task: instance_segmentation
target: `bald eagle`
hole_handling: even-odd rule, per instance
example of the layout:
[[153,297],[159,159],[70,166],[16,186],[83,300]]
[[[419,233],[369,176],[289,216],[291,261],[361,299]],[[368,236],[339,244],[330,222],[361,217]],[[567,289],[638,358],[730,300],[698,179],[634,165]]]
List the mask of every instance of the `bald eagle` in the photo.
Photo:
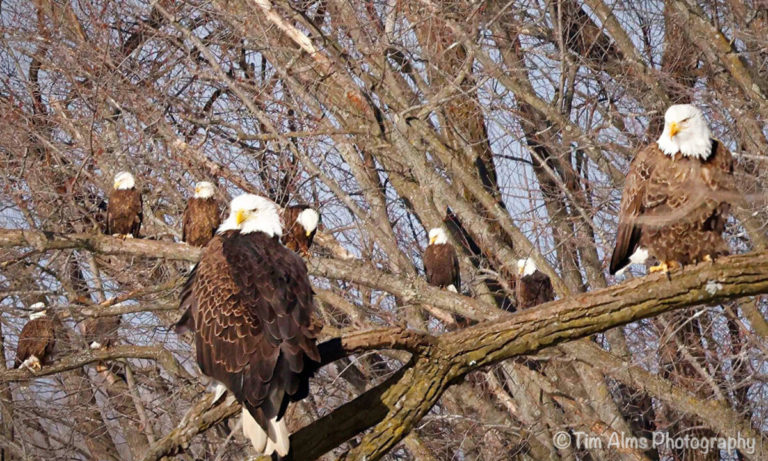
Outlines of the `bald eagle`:
[[203,181],[196,184],[194,195],[188,202],[183,214],[182,223],[182,240],[190,245],[200,247],[205,246],[214,235],[220,223],[220,212],[219,207],[214,197],[215,188],[213,184],[209,182]]
[[448,243],[447,234],[442,228],[434,228],[429,231],[429,243],[424,253],[423,258],[427,282],[431,285],[446,289],[455,293],[458,293],[460,289],[460,274],[459,263],[456,251],[452,244]]
[[295,252],[299,252],[305,256],[309,257],[309,248],[312,244],[320,218],[319,213],[315,210],[306,205],[296,205],[286,207],[283,212],[283,221],[285,228],[282,238],[284,245]]
[[200,261],[189,277],[181,293],[181,306],[186,311],[180,323],[194,327],[197,362],[203,373],[225,386],[243,406],[242,417],[244,433],[258,453],[285,456],[289,450],[289,434],[283,417],[289,402],[300,400],[308,394],[308,379],[320,357],[316,343],[319,326],[314,320],[313,294],[305,264],[301,258],[280,243],[282,231],[278,209],[274,203],[262,197],[246,194],[232,200],[229,215],[204,250]]
[[726,198],[738,196],[733,174],[733,160],[730,152],[721,142],[710,137],[710,132],[702,113],[697,107],[686,105],[672,105],[666,112],[664,130],[657,142],[642,149],[632,161],[622,196],[616,242],[610,265],[611,275],[633,262],[643,262],[646,257],[652,256],[659,260],[659,264],[650,268],[650,272],[667,272],[682,265],[708,260],[728,253],[729,249],[722,236],[730,206]]
[[515,281],[515,293],[517,310],[525,309],[554,300],[554,290],[549,277],[545,274],[538,270],[534,262],[531,258],[517,260],[518,275]]
[[29,316],[29,320],[22,329],[19,335],[15,363],[14,368],[24,367],[34,372],[40,371],[42,366],[48,357],[52,352],[55,344],[55,330],[52,318],[47,315],[44,303],[37,303],[29,307],[36,311]]
[[107,220],[105,233],[109,235],[129,237],[138,237],[143,218],[141,193],[135,187],[135,180],[132,174],[128,172],[120,172],[115,176],[113,189],[109,195],[107,209]]
[[91,349],[104,349],[112,347],[118,341],[118,333],[121,321],[121,317],[118,315],[114,316],[106,316],[92,317],[85,320],[81,325],[81,331],[85,341]]

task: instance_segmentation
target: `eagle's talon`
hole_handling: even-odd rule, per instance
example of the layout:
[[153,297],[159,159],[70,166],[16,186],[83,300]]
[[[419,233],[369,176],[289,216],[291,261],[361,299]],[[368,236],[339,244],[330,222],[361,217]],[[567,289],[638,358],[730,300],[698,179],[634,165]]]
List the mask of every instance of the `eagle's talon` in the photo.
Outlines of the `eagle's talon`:
[[676,261],[661,261],[659,265],[649,267],[649,273],[654,273],[659,272],[667,274],[674,270],[681,269],[682,265]]
[[655,266],[651,266],[649,269],[649,273],[654,273],[659,272],[666,273],[670,270],[668,266],[665,262],[661,262],[661,263]]

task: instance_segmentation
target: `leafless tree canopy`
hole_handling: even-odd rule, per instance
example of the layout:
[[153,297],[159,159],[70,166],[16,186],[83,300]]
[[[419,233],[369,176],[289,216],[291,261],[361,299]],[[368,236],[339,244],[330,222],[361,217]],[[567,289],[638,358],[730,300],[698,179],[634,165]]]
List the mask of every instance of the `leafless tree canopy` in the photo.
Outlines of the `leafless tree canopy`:
[[[768,302],[768,208],[765,201],[768,103],[768,10],[763,0],[578,1],[294,0],[133,1],[15,0],[0,2],[0,249],[0,459],[241,459],[252,452],[239,430],[239,406],[230,401],[212,406],[188,336],[174,334],[179,289],[201,250],[180,242],[182,212],[196,180],[214,181],[221,206],[243,191],[268,196],[282,206],[304,202],[322,211],[322,221],[309,262],[324,339],[339,347],[311,383],[311,396],[288,411],[294,459],[695,459],[768,459]],[[671,273],[627,280],[607,276],[624,176],[635,150],[658,137],[666,107],[688,101],[702,108],[714,133],[734,154],[745,203],[735,208],[725,235],[735,256]],[[145,200],[141,239],[124,240],[101,235],[106,198],[116,172],[132,171]],[[57,317],[55,353],[38,374],[9,369],[30,304],[44,300]],[[458,295],[425,284],[421,259],[429,228],[443,225],[459,252],[462,286]],[[513,314],[515,262],[530,256],[551,279],[559,301]],[[675,437],[743,437],[755,441],[754,448],[729,452],[668,446],[609,448],[611,437],[650,437],[655,432]],[[558,432],[597,441],[587,446],[560,446]],[[98,331],[108,347],[91,351],[89,331]]]

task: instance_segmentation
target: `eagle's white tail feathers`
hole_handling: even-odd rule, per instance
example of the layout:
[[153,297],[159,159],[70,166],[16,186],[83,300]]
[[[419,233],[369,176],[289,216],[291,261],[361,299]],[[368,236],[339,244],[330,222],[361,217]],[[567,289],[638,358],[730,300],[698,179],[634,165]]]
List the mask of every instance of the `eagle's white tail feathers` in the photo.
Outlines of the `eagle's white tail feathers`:
[[276,451],[280,457],[288,455],[290,436],[284,418],[278,421],[274,417],[268,421],[267,432],[262,429],[245,407],[242,408],[242,421],[243,433],[251,442],[254,448],[259,454],[268,456]]
[[227,393],[227,389],[225,385],[219,382],[217,382],[217,383],[214,390],[214,396],[211,405],[214,405],[222,396],[226,391]]
[[631,264],[645,264],[649,257],[649,253],[647,249],[640,247],[638,247],[633,253],[630,257],[630,262],[625,266],[616,272],[616,276],[620,276],[624,274],[629,269]]
[[458,293],[457,288],[452,284],[451,284],[447,286],[447,290],[454,293]]
[[277,452],[279,456],[285,456],[288,454],[290,446],[290,434],[288,431],[284,418],[279,421],[275,418],[268,421],[268,433],[266,450],[265,454],[270,454],[273,452]]

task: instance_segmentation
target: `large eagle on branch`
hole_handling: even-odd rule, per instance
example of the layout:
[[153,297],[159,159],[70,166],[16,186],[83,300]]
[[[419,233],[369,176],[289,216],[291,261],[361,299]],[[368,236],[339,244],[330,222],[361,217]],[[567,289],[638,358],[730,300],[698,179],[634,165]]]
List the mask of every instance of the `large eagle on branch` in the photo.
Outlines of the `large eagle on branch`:
[[315,342],[319,327],[314,320],[313,294],[306,267],[301,257],[281,244],[282,227],[277,205],[262,197],[246,194],[232,200],[229,215],[205,248],[200,261],[189,277],[181,293],[181,306],[186,311],[179,323],[194,328],[197,362],[203,372],[225,386],[243,406],[242,416],[243,432],[260,454],[285,456],[289,451],[289,434],[283,418],[288,402],[300,400],[308,394],[309,378],[321,358]]
[[721,142],[710,137],[710,132],[701,110],[691,105],[672,105],[666,112],[664,130],[657,142],[642,149],[632,161],[622,196],[616,241],[610,265],[610,273],[614,274],[632,263],[644,262],[649,255],[659,260],[659,264],[650,268],[651,272],[667,272],[682,265],[706,261],[730,252],[722,235],[730,208],[729,201],[739,197],[733,174],[733,160],[730,152]]

